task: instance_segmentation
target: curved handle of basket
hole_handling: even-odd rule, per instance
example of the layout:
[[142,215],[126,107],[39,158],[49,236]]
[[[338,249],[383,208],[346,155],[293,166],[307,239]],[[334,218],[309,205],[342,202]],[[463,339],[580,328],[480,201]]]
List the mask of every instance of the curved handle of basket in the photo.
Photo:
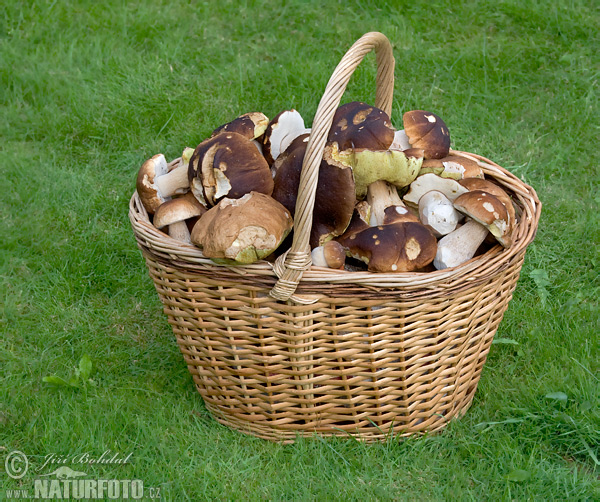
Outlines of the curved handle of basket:
[[[332,74],[317,108],[303,163],[300,179],[294,219],[294,236],[290,250],[278,258],[274,265],[274,270],[279,279],[269,294],[276,299],[284,301],[292,297],[304,271],[311,266],[309,238],[312,224],[312,216],[319,169],[328,135],[333,122],[333,118],[353,72],[368,53],[375,49],[377,66],[375,106],[391,115],[394,85],[394,60],[392,47],[386,36],[378,32],[370,32],[358,39],[346,53]],[[303,303],[301,298],[291,298],[299,303]]]

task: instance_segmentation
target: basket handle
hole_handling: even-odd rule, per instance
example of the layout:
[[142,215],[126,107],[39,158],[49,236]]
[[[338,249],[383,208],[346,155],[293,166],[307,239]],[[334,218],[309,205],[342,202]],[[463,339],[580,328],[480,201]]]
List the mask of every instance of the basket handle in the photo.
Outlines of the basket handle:
[[292,244],[289,250],[278,258],[274,265],[274,270],[279,279],[270,292],[270,296],[278,300],[285,301],[291,298],[298,303],[311,303],[315,301],[292,296],[296,289],[303,274],[311,265],[309,238],[312,224],[312,216],[318,179],[319,168],[335,112],[339,106],[347,85],[353,72],[368,53],[375,49],[377,66],[375,106],[381,109],[390,116],[393,98],[395,61],[391,44],[384,34],[377,32],[371,32],[364,35],[354,43],[344,56],[332,74],[317,109],[303,162],[294,217],[294,232]]

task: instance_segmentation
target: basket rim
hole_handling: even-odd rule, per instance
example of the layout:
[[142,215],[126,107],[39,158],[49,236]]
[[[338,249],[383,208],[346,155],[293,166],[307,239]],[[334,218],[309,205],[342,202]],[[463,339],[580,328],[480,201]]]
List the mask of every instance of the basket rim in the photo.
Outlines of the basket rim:
[[[534,189],[514,175],[494,162],[480,155],[451,149],[451,154],[465,155],[478,162],[486,176],[490,176],[514,194],[514,199],[521,210],[521,216],[514,230],[512,246],[505,249],[498,245],[458,266],[441,270],[422,272],[400,272],[380,273],[365,271],[357,271],[335,270],[312,266],[303,273],[300,284],[319,283],[358,285],[376,288],[408,288],[453,287],[466,281],[470,283],[484,278],[497,270],[505,268],[510,260],[524,252],[535,236],[541,213],[542,205]],[[196,270],[233,272],[233,276],[272,278],[275,282],[278,278],[272,262],[264,260],[248,265],[228,265],[218,264],[203,255],[199,247],[176,240],[154,227],[136,192],[134,192],[129,202],[129,217],[138,245],[172,266]]]

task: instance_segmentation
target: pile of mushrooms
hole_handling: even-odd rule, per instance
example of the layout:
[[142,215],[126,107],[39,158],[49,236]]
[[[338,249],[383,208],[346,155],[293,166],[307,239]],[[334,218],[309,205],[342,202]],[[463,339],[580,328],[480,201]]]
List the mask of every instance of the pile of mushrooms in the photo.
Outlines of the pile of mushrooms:
[[[509,248],[515,221],[515,210],[511,198],[500,186],[485,178],[478,160],[450,152],[450,134],[443,120],[434,113],[416,109],[403,114],[403,129],[396,130],[385,112],[362,102],[351,102],[340,106],[335,113],[319,169],[310,239],[312,266],[346,270],[367,270],[373,272],[423,272],[457,266],[473,258],[487,241]],[[156,227],[175,239],[200,248],[204,256],[225,264],[249,264],[262,259],[273,259],[289,245],[301,171],[310,132],[298,110],[283,110],[270,120],[261,112],[247,113],[217,128],[194,149],[185,148],[180,158],[169,164],[161,153],[144,162],[139,171],[136,186],[141,201]]]

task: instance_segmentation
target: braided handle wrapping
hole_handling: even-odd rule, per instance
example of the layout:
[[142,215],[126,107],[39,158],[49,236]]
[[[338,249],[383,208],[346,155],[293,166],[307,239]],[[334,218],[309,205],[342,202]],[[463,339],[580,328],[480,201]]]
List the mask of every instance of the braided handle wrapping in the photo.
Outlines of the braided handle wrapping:
[[294,236],[290,249],[276,260],[274,270],[279,279],[270,292],[273,298],[283,301],[290,299],[299,303],[309,303],[315,300],[292,297],[304,273],[311,265],[309,237],[311,231],[313,210],[320,166],[329,132],[332,126],[333,118],[353,72],[368,53],[375,49],[377,66],[375,106],[381,109],[390,116],[392,107],[394,84],[394,69],[395,63],[392,47],[387,37],[378,32],[371,32],[364,35],[352,45],[340,62],[330,78],[316,112],[302,167],[294,218]]

